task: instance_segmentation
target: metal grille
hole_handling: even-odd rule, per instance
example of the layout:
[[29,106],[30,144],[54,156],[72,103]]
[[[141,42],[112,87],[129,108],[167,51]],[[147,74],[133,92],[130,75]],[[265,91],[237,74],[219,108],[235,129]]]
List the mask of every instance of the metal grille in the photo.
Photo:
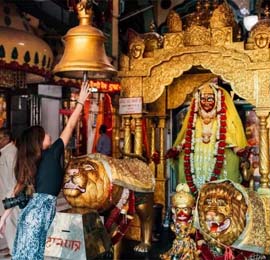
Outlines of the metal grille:
[[40,106],[40,100],[38,96],[36,95],[31,95],[30,102],[30,109],[31,113],[30,124],[33,125],[40,125],[41,123]]

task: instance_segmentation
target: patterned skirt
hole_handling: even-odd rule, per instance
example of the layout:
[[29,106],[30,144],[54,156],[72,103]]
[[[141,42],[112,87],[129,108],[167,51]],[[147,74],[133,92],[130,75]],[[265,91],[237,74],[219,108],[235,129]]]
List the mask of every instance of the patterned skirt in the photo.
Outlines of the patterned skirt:
[[40,193],[35,193],[28,203],[26,207],[22,210],[18,220],[17,230],[13,248],[12,256],[12,260],[40,260],[44,259],[44,254],[47,232],[54,218],[56,209],[56,197],[51,195]]

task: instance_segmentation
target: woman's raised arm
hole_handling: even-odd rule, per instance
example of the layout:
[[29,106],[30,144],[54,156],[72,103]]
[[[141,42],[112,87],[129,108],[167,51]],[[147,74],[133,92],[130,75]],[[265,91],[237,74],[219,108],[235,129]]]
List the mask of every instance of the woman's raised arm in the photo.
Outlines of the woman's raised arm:
[[77,101],[76,106],[67,123],[65,127],[60,136],[63,142],[65,147],[66,147],[69,141],[73,131],[78,121],[79,117],[84,105],[84,103],[87,98],[89,94],[89,86],[88,81],[84,82],[83,82],[81,86],[81,90]]

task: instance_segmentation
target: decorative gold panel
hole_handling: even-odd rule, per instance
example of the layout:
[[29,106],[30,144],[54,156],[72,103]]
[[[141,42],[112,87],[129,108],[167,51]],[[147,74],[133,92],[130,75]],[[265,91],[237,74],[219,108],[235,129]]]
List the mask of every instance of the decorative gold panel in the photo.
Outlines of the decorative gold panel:
[[211,44],[217,46],[222,46],[228,44],[230,44],[232,41],[232,36],[233,34],[232,29],[231,27],[228,27],[224,28],[212,29],[212,35]]
[[154,102],[149,104],[148,107],[149,113],[150,113],[149,115],[161,116],[165,116],[166,114],[166,95],[165,90],[160,97]]
[[267,237],[265,249],[265,253],[269,255],[270,253],[270,197],[268,196],[261,196],[261,198],[263,202],[265,210],[265,225],[266,235]]
[[178,48],[183,46],[183,33],[181,32],[177,33],[169,33],[165,35],[164,40],[164,49],[173,49]]
[[185,32],[184,37],[184,42],[186,46],[193,46],[210,45],[211,39],[210,29],[208,29],[205,27],[204,26],[192,25],[192,26],[188,28]]
[[224,48],[212,47],[192,47],[193,51],[187,51],[187,49],[185,54],[175,55],[170,59],[161,61],[160,65],[152,68],[151,73],[151,77],[143,77],[142,86],[143,84],[143,94],[145,103],[149,103],[153,102],[161,96],[165,86],[169,86],[173,81],[173,79],[181,76],[183,72],[188,70],[193,66],[200,65],[209,70],[214,74],[220,76],[225,80],[232,84],[233,90],[239,95],[254,105],[255,97],[250,95],[253,91],[254,86],[253,77],[251,71],[247,70],[250,60],[246,54],[231,50],[228,50]]
[[263,19],[260,21],[254,26],[253,27],[250,33],[250,35],[248,41],[250,44],[250,48],[253,49],[264,49],[264,48],[268,49],[269,48],[270,36],[270,24],[269,19]]
[[142,81],[141,77],[126,77],[128,78],[123,78],[121,82],[121,91],[122,96],[127,97],[137,97],[142,96]]
[[167,91],[168,97],[167,109],[173,109],[178,107],[182,104],[183,104],[186,98],[187,94],[191,93],[194,89],[194,88],[198,87],[209,80],[214,77],[214,75],[210,73],[204,73],[202,74],[185,74],[180,77],[175,79],[172,84],[168,87]]
[[235,24],[234,18],[234,14],[232,10],[226,1],[224,1],[224,3],[217,6],[217,7],[213,12],[212,16],[210,19],[210,27],[213,28],[219,28],[230,27],[232,28]]
[[269,87],[270,81],[270,76],[269,71],[265,70],[267,71],[260,71],[254,72],[255,77],[254,77],[256,80],[254,86],[254,91],[255,95],[254,96],[256,99],[256,104],[255,102],[256,107],[270,107],[270,99],[269,101],[270,91]]
[[[164,62],[160,65],[156,67],[153,68],[151,72],[151,77],[144,77],[143,80],[143,91],[144,101],[145,103],[149,103],[153,102],[158,98],[160,97],[163,91],[165,86],[167,86],[171,84],[174,78],[179,77],[184,71],[188,70],[192,67],[191,63],[186,61],[184,56],[183,59],[180,55],[180,57],[176,57],[172,58],[169,62]],[[179,67],[179,63],[181,64]]]
[[168,32],[173,33],[177,32],[181,32],[182,30],[182,21],[179,14],[175,11],[174,10],[170,10],[169,14],[167,18],[167,22]]
[[166,199],[166,185],[167,181],[164,179],[156,179],[156,186],[154,196],[154,201],[155,203],[159,203],[163,205],[165,205]]
[[235,93],[239,96],[245,99],[251,104],[255,105],[258,93],[254,90],[254,86],[256,83],[256,78],[254,77],[254,73],[253,71],[239,70],[235,69],[233,72],[227,73],[226,76],[221,77],[232,85],[231,86]]

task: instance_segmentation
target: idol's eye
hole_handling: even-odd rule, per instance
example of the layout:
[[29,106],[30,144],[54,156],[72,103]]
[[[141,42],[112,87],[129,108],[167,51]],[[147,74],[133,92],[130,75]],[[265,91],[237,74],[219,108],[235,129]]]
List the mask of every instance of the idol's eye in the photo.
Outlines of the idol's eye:
[[87,171],[94,170],[95,170],[95,169],[91,164],[87,164],[82,167]]
[[218,206],[226,206],[226,202],[222,199],[218,199],[217,202]]
[[212,203],[212,199],[211,198],[207,198],[205,201],[205,205],[210,205]]
[[207,97],[203,96],[201,96],[200,99],[201,102],[206,102],[207,101]]
[[200,100],[204,102],[206,101],[210,102],[215,101],[215,96],[214,95],[209,93],[210,94],[201,94],[200,96]]

